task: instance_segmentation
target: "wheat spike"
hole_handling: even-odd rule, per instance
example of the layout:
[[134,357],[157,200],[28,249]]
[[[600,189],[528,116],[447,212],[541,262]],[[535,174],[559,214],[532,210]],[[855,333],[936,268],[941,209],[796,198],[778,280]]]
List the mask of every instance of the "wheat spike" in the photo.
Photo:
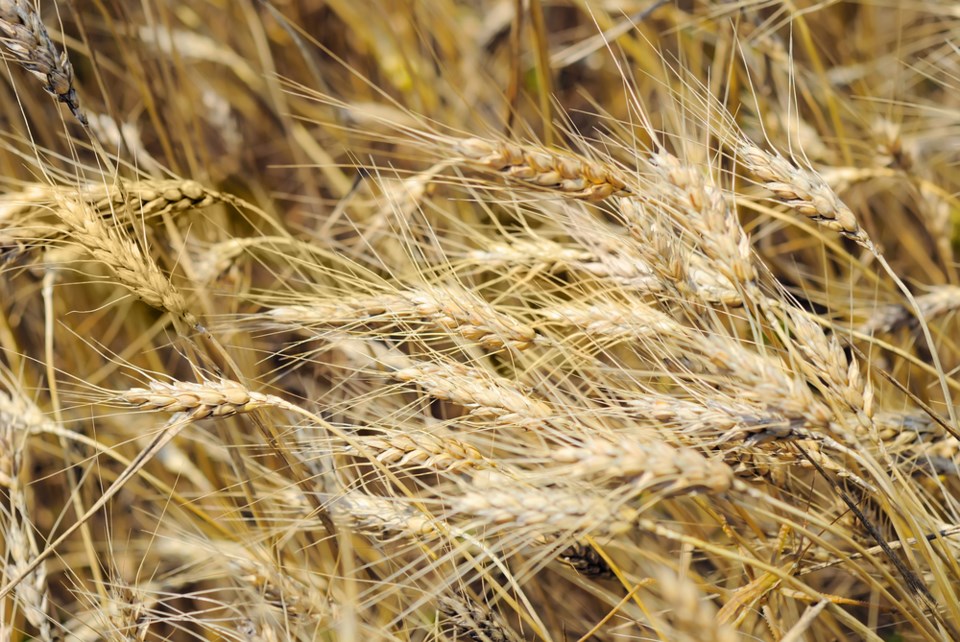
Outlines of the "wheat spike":
[[822,178],[812,171],[795,165],[779,154],[769,153],[749,142],[742,142],[736,147],[737,159],[769,190],[780,200],[802,215],[849,238],[870,251],[874,251],[873,243],[859,224],[856,217]]
[[[446,435],[440,435],[418,430],[386,434],[381,436],[359,438],[365,449],[375,454],[376,460],[393,467],[406,467],[415,466],[433,469],[442,472],[465,473],[495,467],[496,463],[484,457],[478,449],[462,441]],[[358,455],[357,449],[348,446],[344,453]]]
[[724,493],[732,487],[733,474],[730,468],[722,462],[708,459],[690,448],[677,448],[661,442],[640,442],[624,438],[613,440],[593,438],[585,440],[582,444],[558,449],[551,452],[553,459],[567,465],[560,468],[571,476],[599,479],[629,479],[637,489],[658,489],[665,497],[696,492]]
[[167,311],[191,326],[197,326],[197,320],[188,309],[185,300],[178,290],[162,272],[150,255],[143,252],[137,243],[121,234],[118,230],[107,225],[88,204],[75,198],[58,197],[57,215],[69,228],[75,240],[87,250],[96,259],[111,269],[120,283],[147,304],[160,310]]
[[347,297],[301,305],[274,307],[261,316],[281,324],[309,327],[340,327],[352,324],[389,323],[418,321],[443,334],[456,334],[489,349],[513,348],[520,351],[529,348],[538,336],[534,329],[495,309],[475,294],[451,288],[437,288],[429,290],[412,290],[360,298]]
[[517,639],[510,630],[492,610],[479,604],[474,600],[444,596],[437,599],[438,610],[448,620],[454,639],[461,640],[470,640],[476,642],[513,642]]
[[58,53],[33,4],[26,0],[0,0],[0,43],[7,51],[10,57],[28,71],[32,73],[44,83],[44,89],[69,107],[74,116],[83,124],[87,124],[86,118],[81,111],[74,83],[74,72],[66,53]]
[[140,410],[187,414],[193,421],[212,417],[225,417],[248,412],[267,406],[282,403],[279,399],[265,394],[249,390],[237,382],[225,379],[205,381],[200,383],[177,381],[167,382],[151,381],[148,388],[133,388],[117,394],[116,400],[134,406]]
[[557,191],[571,197],[589,200],[601,200],[611,196],[628,194],[630,190],[613,169],[600,163],[566,153],[561,154],[543,149],[522,146],[513,143],[492,141],[478,138],[469,138],[456,142],[454,148],[469,164],[496,172],[511,180],[533,186]]
[[479,369],[452,362],[424,363],[394,371],[391,376],[398,381],[415,383],[435,398],[455,403],[469,409],[472,416],[496,419],[503,423],[519,423],[525,425],[537,423],[551,416],[553,412],[545,402],[532,397],[515,383],[506,378],[493,376]]

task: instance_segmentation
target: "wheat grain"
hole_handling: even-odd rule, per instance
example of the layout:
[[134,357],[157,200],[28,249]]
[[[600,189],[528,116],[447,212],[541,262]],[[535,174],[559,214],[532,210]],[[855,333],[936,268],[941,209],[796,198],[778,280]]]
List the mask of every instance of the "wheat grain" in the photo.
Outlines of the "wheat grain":
[[539,313],[551,322],[569,324],[581,329],[587,335],[593,337],[607,336],[618,338],[663,337],[667,336],[681,338],[690,334],[687,328],[665,314],[648,305],[639,302],[629,305],[625,305],[619,302],[605,302],[589,305],[577,304],[559,305],[544,309]]
[[636,257],[631,256],[622,248],[610,243],[595,250],[561,244],[547,239],[535,238],[531,239],[512,239],[508,242],[491,243],[486,249],[471,251],[466,258],[492,269],[502,266],[527,265],[532,273],[543,271],[551,273],[561,270],[576,270],[641,292],[657,292],[661,287],[650,267]]
[[828,383],[829,389],[855,413],[863,412],[868,418],[872,411],[872,387],[869,382],[864,380],[858,361],[854,358],[847,358],[840,343],[835,336],[827,337],[821,326],[799,312],[787,310],[791,330],[796,336],[795,340],[791,340],[790,345],[800,352],[805,358],[804,364],[809,378],[814,381],[819,379]]
[[638,514],[636,510],[599,494],[574,492],[560,488],[526,488],[518,487],[506,478],[501,485],[499,476],[491,476],[479,489],[470,491],[450,502],[455,506],[454,513],[473,517],[492,530],[495,525],[515,530],[530,530],[542,537],[552,537],[564,533],[591,532],[615,535],[623,533],[630,529]]
[[662,566],[657,574],[657,585],[662,598],[669,610],[665,614],[665,619],[672,624],[671,640],[679,642],[735,642],[740,639],[736,632],[725,622],[719,621],[717,610],[692,580]]
[[222,195],[203,187],[194,180],[145,181],[119,181],[109,186],[101,184],[89,184],[80,188],[51,185],[44,183],[31,183],[14,192],[9,192],[0,196],[0,248],[18,246],[20,253],[33,246],[44,245],[68,235],[71,229],[49,216],[50,211],[54,211],[64,199],[78,198],[97,215],[105,219],[115,218],[121,225],[125,226],[140,218],[207,207],[222,200]]
[[374,537],[381,538],[388,532],[414,538],[433,537],[450,529],[439,520],[423,513],[411,506],[405,506],[394,500],[354,491],[335,497],[330,504],[330,512],[335,521],[358,531]]
[[[640,198],[623,197],[617,200],[618,211],[631,236],[636,240],[634,247],[644,264],[649,266],[659,279],[661,288],[665,291],[674,291],[684,298],[696,297],[711,306],[717,304],[734,307],[744,305],[744,293],[735,284],[736,280],[750,282],[755,274],[749,262],[749,243],[746,236],[739,232],[735,255],[741,258],[732,261],[733,270],[726,267],[718,268],[717,261],[711,259],[700,251],[690,248],[676,231],[676,223],[665,221],[662,216],[652,214]],[[684,224],[697,227],[689,222]],[[662,209],[657,205],[655,211]],[[675,215],[684,219],[682,214]]]
[[142,591],[123,582],[117,577],[111,583],[109,593],[109,601],[99,619],[106,620],[104,628],[109,634],[111,639],[121,642],[144,642],[149,632],[152,617],[146,606],[146,598]]
[[8,561],[4,566],[4,576],[8,579],[23,576],[17,585],[16,595],[17,601],[22,607],[26,618],[38,631],[42,640],[50,642],[56,639],[49,610],[49,598],[46,566],[41,564],[32,570],[27,571],[29,559],[37,554],[37,546],[33,537],[32,526],[27,520],[26,506],[21,495],[8,523],[4,525]]
[[466,639],[475,642],[513,642],[517,639],[497,615],[488,608],[477,604],[475,600],[443,596],[437,599],[438,610],[448,621],[454,639]]
[[39,409],[16,389],[10,379],[6,384],[10,386],[11,394],[0,390],[0,486],[5,487],[9,506],[0,506],[0,526],[3,530],[7,561],[3,568],[3,576],[9,580],[25,572],[21,581],[17,586],[16,601],[22,608],[28,622],[36,629],[41,640],[51,642],[57,638],[49,610],[50,602],[46,565],[40,565],[32,570],[27,570],[30,559],[37,554],[37,544],[34,533],[35,526],[31,523],[27,493],[21,479],[26,436],[30,429],[45,423],[45,419]]
[[557,559],[562,563],[572,568],[584,576],[602,579],[608,579],[614,577],[614,573],[607,562],[597,552],[590,544],[577,542],[562,550],[558,555]]
[[[857,331],[864,334],[885,333],[894,332],[904,327],[916,326],[919,322],[909,307],[898,304],[885,306],[879,306],[872,311],[869,319],[858,327]],[[954,312],[960,309],[960,287],[950,285],[934,286],[925,294],[915,297],[923,321],[931,321]]]
[[665,184],[660,186],[678,206],[676,221],[695,237],[697,245],[710,260],[711,266],[733,282],[749,285],[755,282],[757,275],[752,259],[750,241],[722,191],[703,173],[681,162],[677,157],[665,152],[650,157],[650,163],[664,180]]
[[494,242],[487,245],[485,249],[472,251],[467,255],[469,259],[493,265],[536,262],[551,265],[556,264],[561,265],[585,262],[593,259],[593,253],[577,247],[571,247],[543,238],[532,239],[511,239],[507,242]]
[[661,442],[640,442],[626,438],[612,439],[590,438],[575,446],[570,446],[554,450],[550,453],[554,460],[567,465],[559,467],[563,472],[573,477],[607,480],[628,480],[636,490],[655,490],[665,497],[698,492],[721,493],[728,491],[732,487],[733,475],[729,467],[721,462],[708,459],[690,448],[677,448]]
[[[308,620],[315,626],[321,623],[328,624],[339,613],[339,607],[325,593],[328,588],[324,583],[313,578],[302,578],[274,563],[265,563],[257,559],[252,554],[234,553],[229,556],[229,565],[246,589],[253,589],[253,593],[266,604],[291,616]],[[225,550],[232,551],[238,547],[230,546]]]

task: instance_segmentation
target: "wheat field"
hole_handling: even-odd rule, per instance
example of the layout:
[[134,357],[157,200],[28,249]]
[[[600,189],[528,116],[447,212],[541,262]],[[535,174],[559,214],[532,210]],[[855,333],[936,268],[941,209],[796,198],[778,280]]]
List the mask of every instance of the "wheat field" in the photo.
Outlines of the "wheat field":
[[960,12],[951,0],[738,0],[140,0],[0,0],[0,542],[0,640],[433,641],[899,642],[960,640],[960,270]]

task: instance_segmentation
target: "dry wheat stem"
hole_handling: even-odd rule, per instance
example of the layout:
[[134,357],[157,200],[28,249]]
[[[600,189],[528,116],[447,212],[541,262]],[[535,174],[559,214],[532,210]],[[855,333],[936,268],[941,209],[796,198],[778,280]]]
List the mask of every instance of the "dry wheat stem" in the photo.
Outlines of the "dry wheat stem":
[[44,82],[44,89],[69,107],[74,116],[83,124],[87,124],[86,118],[81,111],[74,83],[73,68],[65,52],[58,53],[37,13],[35,6],[28,0],[0,0],[0,42],[13,60]]

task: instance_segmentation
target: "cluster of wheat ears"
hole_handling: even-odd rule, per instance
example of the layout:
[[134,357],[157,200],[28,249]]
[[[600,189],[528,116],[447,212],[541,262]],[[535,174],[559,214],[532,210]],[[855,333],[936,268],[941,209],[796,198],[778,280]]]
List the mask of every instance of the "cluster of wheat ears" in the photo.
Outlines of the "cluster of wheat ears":
[[0,0],[0,589],[0,638],[15,640],[665,641],[954,641],[960,639],[960,325],[960,277],[953,252],[960,242],[960,13],[950,0],[903,2],[543,0],[167,0],[71,2]]

